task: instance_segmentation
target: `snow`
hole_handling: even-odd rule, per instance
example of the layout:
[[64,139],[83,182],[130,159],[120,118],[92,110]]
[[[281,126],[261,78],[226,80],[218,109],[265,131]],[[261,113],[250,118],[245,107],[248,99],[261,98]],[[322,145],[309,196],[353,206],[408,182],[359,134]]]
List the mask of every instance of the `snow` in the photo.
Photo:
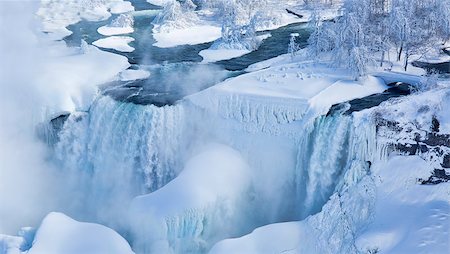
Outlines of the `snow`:
[[421,56],[413,56],[412,59],[413,61],[417,61],[431,63],[438,63],[449,62],[450,60],[450,55],[446,53],[440,48],[436,48],[438,47],[431,49],[423,55]]
[[226,239],[215,244],[211,249],[210,253],[218,254],[225,253],[240,253],[240,250],[246,250],[242,253],[281,253],[300,254],[321,253],[325,254],[346,253],[362,253],[354,248],[353,237],[354,232],[358,232],[362,227],[370,218],[370,212],[373,206],[375,197],[373,194],[373,185],[367,177],[360,182],[339,195],[334,194],[320,212],[305,219],[306,220],[271,224],[258,228],[251,233],[242,237],[234,239]]
[[356,241],[357,246],[361,249],[378,249],[380,253],[448,253],[450,246],[448,239],[450,228],[450,183],[444,183],[437,185],[428,186],[416,184],[418,178],[427,178],[433,169],[427,162],[417,156],[398,156],[391,158],[388,162],[374,166],[374,171],[376,175],[377,195],[374,220]]
[[[247,183],[246,174],[247,167],[245,163],[238,152],[224,145],[216,144],[212,144],[207,146],[201,153],[195,156],[187,162],[185,168],[178,177],[162,188],[153,193],[135,198],[134,200],[133,209],[140,212],[145,212],[153,210],[158,217],[163,218],[176,215],[188,209],[195,208],[201,208],[209,204],[217,202],[219,197],[236,197]],[[173,193],[178,193],[178,198],[174,197]],[[229,183],[233,183],[233,188],[230,188]]]
[[127,1],[117,1],[110,4],[110,12],[113,14],[120,14],[134,11],[135,10],[131,2]]
[[172,0],[147,0],[148,3],[149,1],[149,3],[154,5],[163,7],[165,4],[171,1],[174,1]]
[[374,94],[382,92],[388,88],[384,82],[380,79],[373,76],[369,76],[364,78],[355,84],[355,81],[343,80],[338,81],[326,88],[316,95],[309,100],[309,104],[314,108],[324,114],[328,111],[331,106],[338,103],[351,100],[357,98],[362,98]]
[[199,52],[199,54],[203,59],[202,63],[207,63],[230,59],[242,56],[251,52],[250,50],[234,49],[207,49]]
[[129,245],[121,236],[111,229],[98,224],[78,222],[63,214],[53,212],[46,216],[38,230],[31,249],[26,253],[31,254],[54,254],[61,253],[70,254],[89,253],[130,254],[134,253],[131,249]]
[[100,1],[93,2],[81,0],[69,0],[65,1],[55,0],[42,0],[37,15],[41,18],[43,27],[42,30],[51,34],[51,38],[55,40],[59,40],[71,34],[71,32],[66,27],[69,25],[74,24],[84,19],[91,21],[107,20],[111,15],[111,13],[116,14],[122,13],[134,10],[134,8],[130,2],[121,0],[108,0],[100,2]]
[[[343,182],[318,214],[313,215],[302,221],[270,224],[256,229],[251,233],[238,238],[222,240],[213,246],[210,253],[278,253],[388,253],[448,253],[450,243],[448,239],[450,227],[450,183],[443,183],[436,185],[419,185],[418,178],[427,179],[435,167],[419,156],[382,155],[385,151],[381,143],[376,142],[374,135],[371,140],[363,141],[369,147],[356,147],[355,153],[366,152],[369,157],[362,160],[369,160],[373,163],[368,172],[363,168],[350,167],[343,178]],[[383,111],[379,109],[381,113],[392,112],[395,120],[411,122],[415,111],[422,111],[416,106],[435,99],[435,104],[442,100],[436,99],[439,93],[434,91],[429,94],[419,94],[384,107],[401,106],[396,110]],[[375,124],[364,117],[372,115],[370,110],[358,112],[353,126],[358,132],[351,140],[361,136],[366,131],[368,135]],[[422,125],[420,116],[416,124]],[[433,109],[435,105],[429,105]]]
[[98,90],[97,86],[114,79],[118,73],[126,69],[130,66],[126,57],[99,50],[99,49],[93,46],[87,46],[84,52],[69,54],[69,49],[62,49],[58,56],[47,57],[41,67],[41,74],[36,78],[35,82],[43,87],[52,87],[52,92],[46,95],[47,105],[49,114],[60,112],[72,112],[76,110],[86,110],[90,105],[97,94]]
[[106,26],[102,26],[97,29],[98,33],[102,35],[107,36],[117,35],[133,33],[134,32],[134,28],[132,27],[118,27]]
[[[253,51],[246,49],[236,49],[224,47],[220,47],[220,45],[217,45],[213,44],[209,49],[203,50],[199,52],[199,54],[203,59],[202,63],[207,63],[219,61],[223,60],[227,60],[238,57],[242,56],[251,52]],[[264,35],[258,36],[258,39],[260,42],[272,36],[270,34],[266,34]]]
[[[231,148],[220,144],[209,144],[187,162],[183,171],[172,181],[160,189],[152,193],[137,197],[133,201],[131,208],[131,219],[136,221],[134,228],[137,232],[147,231],[149,235],[142,239],[147,246],[151,246],[153,253],[167,253],[169,248],[181,253],[188,246],[203,242],[209,237],[225,233],[231,222],[237,218],[234,211],[241,194],[249,187],[248,166],[239,153]],[[218,216],[220,220],[214,219]]]
[[304,238],[305,230],[302,230],[302,224],[298,222],[287,222],[285,223],[280,223],[258,228],[250,234],[236,239],[229,239],[222,241],[217,244],[210,250],[209,254],[230,253],[245,253],[249,254],[264,253],[296,253],[292,251],[299,246],[298,245],[302,243],[302,239]]
[[156,25],[153,31],[154,31],[153,36],[157,42],[152,45],[162,48],[166,48],[173,47],[181,45],[193,45],[210,42],[214,41],[221,37],[221,28],[217,26],[209,25],[194,25],[189,27],[184,28],[172,29],[166,32],[157,32]]
[[[155,46],[163,48],[173,47],[183,45],[193,45],[211,42],[221,38],[222,25],[218,20],[217,15],[214,9],[208,9],[195,12],[197,19],[180,22],[181,24],[176,23],[176,25],[170,26],[164,26],[167,24],[157,24],[153,29],[153,36],[156,41]],[[257,27],[257,31],[267,31],[277,29],[283,26],[295,23],[304,22],[309,19],[301,19],[294,15],[287,13],[284,5],[281,5],[276,1],[270,3],[267,9],[273,11],[270,15],[273,20],[268,21]],[[219,56],[224,57],[226,53],[224,52],[206,53],[206,56],[214,56],[212,60],[219,59]],[[151,3],[159,6],[163,6],[170,1],[164,0],[147,0]],[[227,52],[236,57],[237,51]]]
[[24,243],[24,239],[22,237],[16,236],[12,236],[0,234],[0,254],[22,254],[21,250]]
[[[286,121],[300,120],[308,113],[307,120],[312,119],[321,114],[326,114],[331,105],[382,92],[388,88],[380,79],[371,76],[356,81],[351,79],[346,70],[331,68],[324,64],[313,63],[309,61],[292,63],[281,64],[261,70],[252,72],[230,79],[199,93],[188,97],[194,104],[208,110],[222,114],[226,117],[252,118],[260,114],[274,116],[279,120],[279,116],[284,114],[290,115]],[[273,104],[277,105],[273,112],[258,113],[257,108],[261,102],[266,108]],[[249,111],[250,115],[246,116],[240,113],[245,107],[249,107],[245,112]],[[287,58],[288,54],[283,56]]]
[[134,41],[134,38],[126,36],[113,36],[105,38],[104,38],[93,42],[92,44],[98,47],[103,48],[113,49],[122,52],[133,52],[135,49],[133,47],[129,46],[129,43]]
[[150,72],[149,72],[145,70],[137,70],[127,69],[129,70],[125,70],[120,73],[120,80],[123,81],[129,81],[141,79],[146,79],[150,76]]

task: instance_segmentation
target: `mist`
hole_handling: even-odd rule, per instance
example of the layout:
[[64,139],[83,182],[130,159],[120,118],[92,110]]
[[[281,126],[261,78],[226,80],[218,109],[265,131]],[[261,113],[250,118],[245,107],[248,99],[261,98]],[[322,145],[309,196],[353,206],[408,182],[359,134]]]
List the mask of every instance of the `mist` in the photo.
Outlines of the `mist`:
[[46,160],[48,153],[47,147],[38,141],[35,134],[35,125],[45,117],[46,110],[45,105],[50,91],[48,87],[37,86],[36,81],[42,70],[41,66],[46,56],[40,49],[40,43],[38,38],[32,31],[33,14],[37,3],[33,1],[1,1],[0,6],[0,32],[2,36],[0,43],[0,156],[0,233],[15,234],[22,226],[37,226],[44,215],[55,208],[57,201],[55,195],[59,181],[57,171]]

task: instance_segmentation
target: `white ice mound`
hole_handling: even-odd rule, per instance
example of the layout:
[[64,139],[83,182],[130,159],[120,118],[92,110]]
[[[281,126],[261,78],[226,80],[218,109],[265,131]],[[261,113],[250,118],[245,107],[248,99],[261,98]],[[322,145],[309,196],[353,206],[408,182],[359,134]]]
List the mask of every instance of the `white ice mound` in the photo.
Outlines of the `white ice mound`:
[[128,243],[117,233],[111,229],[98,224],[78,222],[63,214],[53,212],[46,216],[38,230],[32,247],[28,253],[31,254],[78,254],[83,253],[88,254],[92,253],[125,254],[130,254],[134,253]]
[[207,243],[218,240],[219,234],[227,233],[237,227],[236,222],[239,211],[236,211],[237,203],[249,186],[249,180],[248,167],[246,163],[238,152],[226,146],[216,144],[207,146],[205,150],[187,162],[184,170],[179,176],[162,188],[150,194],[134,198],[131,209],[131,218],[135,223],[134,230],[141,238],[135,243],[138,249],[150,250],[154,253],[184,253],[192,251],[203,251],[208,248]]
[[133,42],[134,38],[126,36],[110,36],[112,37],[103,38],[93,42],[92,44],[98,47],[102,48],[113,49],[121,52],[125,52],[130,53],[128,52],[133,52],[135,49],[128,44],[132,42]]

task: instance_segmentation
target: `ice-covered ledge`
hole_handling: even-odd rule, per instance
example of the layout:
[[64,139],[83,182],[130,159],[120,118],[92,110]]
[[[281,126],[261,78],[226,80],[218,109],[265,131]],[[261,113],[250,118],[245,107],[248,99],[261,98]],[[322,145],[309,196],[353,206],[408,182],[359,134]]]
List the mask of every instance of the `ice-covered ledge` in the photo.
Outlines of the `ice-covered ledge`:
[[266,68],[259,69],[254,66],[255,71],[227,80],[222,83],[189,97],[188,100],[199,107],[228,119],[235,119],[242,122],[251,122],[264,123],[268,122],[287,123],[303,119],[306,114],[312,118],[321,114],[326,114],[332,105],[382,92],[387,89],[386,84],[380,79],[373,76],[368,76],[355,81],[351,79],[349,73],[342,69],[331,68],[324,64],[309,62],[290,63],[288,55],[284,55],[280,65],[280,58],[269,60],[265,63],[259,63]]

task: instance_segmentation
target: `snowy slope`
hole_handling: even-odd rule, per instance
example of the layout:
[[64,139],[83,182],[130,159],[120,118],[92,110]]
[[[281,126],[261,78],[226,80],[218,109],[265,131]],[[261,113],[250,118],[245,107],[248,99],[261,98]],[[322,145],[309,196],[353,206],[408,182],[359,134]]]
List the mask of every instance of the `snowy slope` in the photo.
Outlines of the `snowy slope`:
[[40,66],[41,70],[41,74],[35,81],[37,85],[42,86],[51,87],[53,90],[51,98],[45,97],[50,112],[56,113],[64,111],[86,110],[92,102],[98,91],[98,85],[115,79],[117,74],[130,66],[126,57],[99,50],[95,47],[86,45],[82,52],[74,52],[74,49],[61,49],[56,56],[51,56],[43,59],[45,62]]
[[135,240],[135,246],[140,250],[145,250],[155,253],[180,253],[204,251],[210,242],[224,234],[238,230],[233,227],[240,216],[239,203],[240,195],[246,191],[249,185],[248,168],[246,163],[238,152],[224,145],[213,144],[204,148],[202,152],[190,159],[179,176],[162,188],[150,194],[137,197],[133,200],[130,216],[130,220],[134,223],[133,231],[140,234]]
[[78,222],[60,213],[51,213],[44,218],[36,234],[32,247],[27,253],[32,254],[73,254],[88,253],[130,254],[134,253],[127,242],[118,234],[111,229],[98,224],[86,223]]
[[391,158],[388,162],[374,166],[373,171],[377,188],[377,196],[373,222],[356,238],[356,244],[360,250],[371,250],[378,249],[380,253],[447,253],[450,249],[449,235],[450,227],[450,183],[444,183],[437,185],[417,185],[417,179],[427,177],[434,168],[418,156],[399,156]]

